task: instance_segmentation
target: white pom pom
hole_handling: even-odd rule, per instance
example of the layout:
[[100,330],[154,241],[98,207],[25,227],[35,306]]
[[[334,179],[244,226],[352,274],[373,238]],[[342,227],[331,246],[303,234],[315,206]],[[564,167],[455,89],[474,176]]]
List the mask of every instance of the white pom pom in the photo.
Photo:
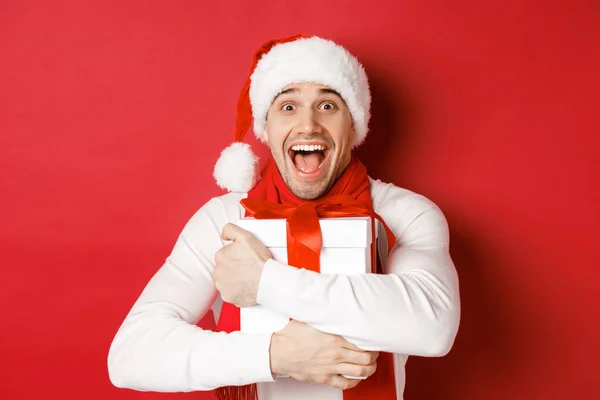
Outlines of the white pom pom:
[[249,144],[241,142],[236,142],[223,150],[215,166],[213,175],[218,185],[222,188],[232,192],[247,192],[254,187],[259,177],[259,170],[258,157],[253,153]]

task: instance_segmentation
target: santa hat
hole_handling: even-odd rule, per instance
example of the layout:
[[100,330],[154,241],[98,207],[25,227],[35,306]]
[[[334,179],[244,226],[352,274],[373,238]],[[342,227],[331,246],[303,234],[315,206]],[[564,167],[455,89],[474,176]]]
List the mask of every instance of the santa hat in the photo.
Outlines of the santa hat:
[[258,159],[251,149],[249,144],[242,142],[245,134],[250,127],[252,119],[255,135],[264,142],[264,133],[268,111],[274,98],[287,86],[292,83],[308,82],[322,84],[338,92],[347,105],[353,120],[356,136],[351,145],[355,147],[362,143],[367,135],[370,116],[370,93],[367,77],[364,69],[357,59],[344,48],[331,41],[314,36],[296,35],[269,41],[259,48],[254,55],[251,73],[243,88],[238,101],[236,127],[233,144],[223,150],[214,170],[214,176],[218,185],[222,188],[232,192],[246,192],[254,187],[259,178]]

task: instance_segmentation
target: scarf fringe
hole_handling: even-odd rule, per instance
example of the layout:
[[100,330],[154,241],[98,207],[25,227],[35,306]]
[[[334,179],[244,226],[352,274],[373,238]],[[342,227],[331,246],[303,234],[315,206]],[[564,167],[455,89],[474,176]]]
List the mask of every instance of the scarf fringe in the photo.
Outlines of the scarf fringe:
[[258,400],[257,388],[257,384],[249,384],[251,385],[237,386],[229,386],[217,388],[215,392],[217,399],[222,400]]

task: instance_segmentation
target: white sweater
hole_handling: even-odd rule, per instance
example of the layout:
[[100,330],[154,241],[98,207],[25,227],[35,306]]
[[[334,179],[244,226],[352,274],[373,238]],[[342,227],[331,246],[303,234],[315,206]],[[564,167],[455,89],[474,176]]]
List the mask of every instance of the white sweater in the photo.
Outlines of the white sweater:
[[[384,219],[396,238],[396,243],[386,262],[386,275],[367,274],[354,276],[324,275],[288,266],[272,260],[266,263],[259,285],[257,303],[296,320],[307,323],[324,332],[341,335],[361,348],[394,353],[397,398],[402,399],[405,379],[404,368],[408,355],[429,356],[443,356],[450,350],[458,329],[460,314],[458,280],[455,268],[449,254],[449,234],[446,220],[440,209],[429,199],[410,191],[371,178],[371,192],[375,211]],[[220,236],[223,226],[244,217],[245,210],[239,202],[248,194],[231,193],[209,200],[187,223],[165,263],[150,280],[126,317],[113,340],[108,355],[108,369],[110,380],[115,386],[143,391],[171,392],[207,390],[229,385],[241,385],[258,382],[261,400],[285,400],[273,393],[265,383],[275,381],[270,371],[269,348],[272,333],[258,334],[215,332],[201,329],[195,325],[211,307],[217,320],[223,303],[211,277],[215,254],[224,244]]]

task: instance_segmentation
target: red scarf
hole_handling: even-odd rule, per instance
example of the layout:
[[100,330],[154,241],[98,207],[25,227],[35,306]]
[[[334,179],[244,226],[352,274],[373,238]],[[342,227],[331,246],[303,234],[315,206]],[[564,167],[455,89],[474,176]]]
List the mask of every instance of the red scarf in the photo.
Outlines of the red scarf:
[[[241,201],[246,209],[246,216],[253,216],[257,218],[284,218],[294,213],[294,209],[301,212],[288,218],[288,250],[291,239],[296,242],[296,250],[293,255],[288,251],[288,264],[305,268],[318,270],[318,262],[320,247],[320,238],[309,238],[303,242],[308,245],[303,246],[302,232],[294,239],[293,230],[297,233],[303,229],[294,229],[292,218],[303,221],[305,226],[316,222],[318,231],[318,216],[329,216],[369,215],[380,220],[386,229],[389,251],[394,243],[394,237],[383,221],[373,210],[370,189],[370,184],[366,168],[354,155],[351,162],[326,195],[318,200],[308,201],[298,198],[292,193],[283,180],[272,157],[262,172],[262,176],[255,187],[249,192],[247,198]],[[392,354],[381,352],[377,362],[377,369],[375,373],[355,387],[343,392],[343,400],[355,400],[371,398],[379,400],[396,400],[396,393]],[[243,386],[233,386],[218,388],[215,393],[220,400],[258,400],[256,384]],[[216,331],[232,332],[240,330],[240,308],[224,301]],[[383,268],[376,268],[375,240],[373,240],[372,253],[373,257],[372,272],[382,273]],[[312,265],[307,266],[307,259],[312,259]],[[277,203],[270,206],[271,210],[265,209],[271,203]],[[311,220],[307,225],[306,219]]]

